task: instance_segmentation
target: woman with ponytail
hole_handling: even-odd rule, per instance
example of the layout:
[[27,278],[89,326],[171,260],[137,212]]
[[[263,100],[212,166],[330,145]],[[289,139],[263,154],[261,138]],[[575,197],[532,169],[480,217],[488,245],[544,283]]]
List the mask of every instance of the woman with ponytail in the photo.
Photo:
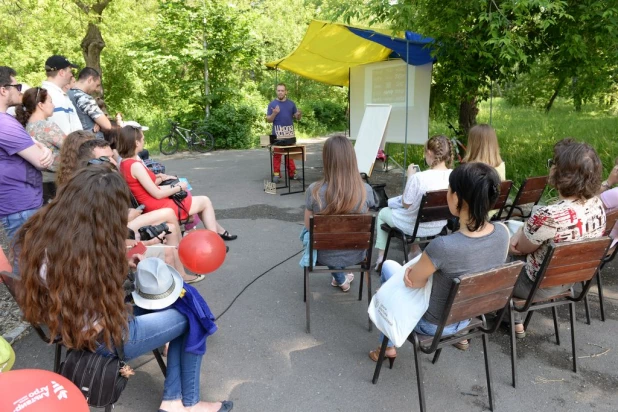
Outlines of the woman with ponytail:
[[23,95],[23,100],[22,104],[16,107],[16,119],[22,124],[33,139],[43,144],[52,151],[53,163],[47,170],[53,172],[57,171],[59,164],[59,156],[61,148],[65,138],[64,134],[57,124],[48,119],[53,115],[54,109],[54,105],[51,98],[46,89],[39,87],[35,87],[27,90]]
[[[452,146],[448,137],[441,135],[437,135],[430,138],[425,145],[424,157],[429,169],[422,172],[415,172],[415,164],[410,164],[408,168],[408,176],[406,186],[402,196],[398,197],[395,201],[389,200],[389,207],[382,209],[378,216],[376,242],[375,246],[378,252],[378,257],[376,263],[376,270],[380,267],[383,260],[388,233],[381,229],[381,225],[386,222],[391,227],[395,226],[410,236],[413,232],[422,197],[428,191],[442,190],[447,189],[452,165]],[[419,224],[417,236],[424,237],[437,235],[446,224],[446,220]],[[409,257],[412,258],[420,253],[418,245],[414,244],[411,249]]]
[[[437,330],[437,325],[442,317],[453,279],[463,275],[487,270],[505,264],[509,249],[509,232],[504,224],[489,222],[488,213],[498,198],[500,191],[500,178],[495,169],[483,163],[473,162],[460,165],[450,174],[447,199],[450,212],[455,216],[459,217],[461,224],[460,230],[449,235],[437,237],[429,243],[418,261],[405,269],[404,284],[411,289],[424,287],[429,277],[434,275],[428,309],[415,328],[416,333],[433,336]],[[383,266],[381,275],[383,284],[395,273],[403,267],[396,262],[387,259]],[[446,326],[443,331],[443,335],[455,334],[469,324],[469,319]],[[396,356],[396,351],[391,341],[385,355],[392,361]],[[454,345],[459,349],[464,350],[468,349],[468,341],[463,341]],[[369,352],[370,359],[377,361],[380,349]]]

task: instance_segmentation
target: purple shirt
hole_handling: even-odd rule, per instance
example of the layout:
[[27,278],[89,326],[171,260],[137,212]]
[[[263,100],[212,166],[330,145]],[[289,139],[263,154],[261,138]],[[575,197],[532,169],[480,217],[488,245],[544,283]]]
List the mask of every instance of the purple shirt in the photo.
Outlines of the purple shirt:
[[39,208],[42,204],[42,175],[40,171],[16,153],[35,145],[33,141],[22,125],[13,117],[5,113],[0,113],[0,217],[27,210]]
[[295,137],[293,122],[293,116],[297,111],[296,104],[292,101],[287,99],[284,101],[280,101],[277,98],[269,103],[267,111],[267,116],[271,115],[274,109],[278,104],[280,111],[276,116],[273,122],[272,134],[277,136],[278,139],[291,138]]

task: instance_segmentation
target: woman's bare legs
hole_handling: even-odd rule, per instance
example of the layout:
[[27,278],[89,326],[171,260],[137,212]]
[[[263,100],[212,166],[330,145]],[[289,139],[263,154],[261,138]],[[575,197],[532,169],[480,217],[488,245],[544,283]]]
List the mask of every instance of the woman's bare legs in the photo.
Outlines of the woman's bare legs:
[[198,214],[204,225],[206,229],[222,234],[226,231],[222,226],[217,223],[215,216],[214,208],[210,199],[206,196],[196,196],[192,198],[192,202],[190,210],[188,215]]

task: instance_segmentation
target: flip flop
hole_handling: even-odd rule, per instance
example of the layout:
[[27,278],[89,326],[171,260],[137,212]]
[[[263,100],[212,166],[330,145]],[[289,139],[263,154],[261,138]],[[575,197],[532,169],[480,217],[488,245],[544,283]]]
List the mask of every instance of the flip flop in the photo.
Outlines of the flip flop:
[[206,276],[202,274],[196,274],[194,279],[186,280],[185,278],[184,281],[185,283],[189,284],[193,283],[197,283],[205,279]]

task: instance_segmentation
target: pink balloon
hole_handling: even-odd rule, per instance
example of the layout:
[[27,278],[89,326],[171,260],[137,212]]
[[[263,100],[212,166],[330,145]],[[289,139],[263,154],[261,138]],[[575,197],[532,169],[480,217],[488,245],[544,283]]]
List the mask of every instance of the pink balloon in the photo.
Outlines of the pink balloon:
[[85,398],[79,389],[72,382],[60,375],[46,370],[24,369],[0,373],[0,388],[2,388],[2,396],[0,396],[0,411],[51,412],[90,412]]
[[202,229],[193,231],[183,238],[178,247],[179,257],[183,265],[191,271],[197,274],[205,274],[210,273],[216,270],[221,266],[225,259],[226,253],[226,248],[223,240],[216,232]]

